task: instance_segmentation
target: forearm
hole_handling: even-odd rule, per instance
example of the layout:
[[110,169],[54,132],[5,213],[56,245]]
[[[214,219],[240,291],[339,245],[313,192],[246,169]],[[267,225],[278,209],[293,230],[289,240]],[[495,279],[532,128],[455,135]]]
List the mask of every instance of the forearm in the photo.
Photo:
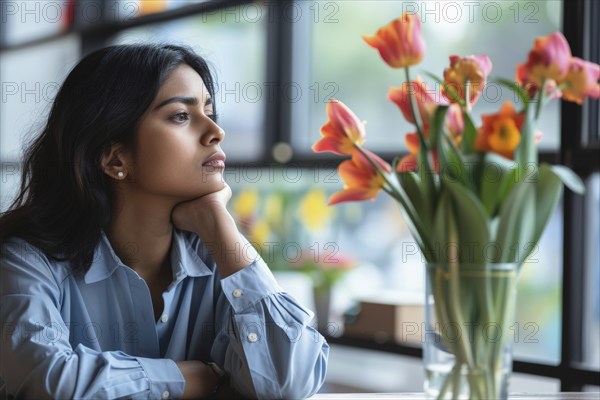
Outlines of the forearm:
[[218,380],[215,374],[209,366],[199,361],[180,361],[176,363],[185,380],[184,392],[183,393],[182,398],[200,398],[205,397],[211,394],[217,386]]
[[216,211],[211,215],[212,223],[203,224],[196,228],[196,232],[202,240],[215,259],[221,277],[225,278],[237,272],[243,268],[249,265],[256,259],[257,255],[256,251],[246,239],[240,233],[233,218],[225,208]]

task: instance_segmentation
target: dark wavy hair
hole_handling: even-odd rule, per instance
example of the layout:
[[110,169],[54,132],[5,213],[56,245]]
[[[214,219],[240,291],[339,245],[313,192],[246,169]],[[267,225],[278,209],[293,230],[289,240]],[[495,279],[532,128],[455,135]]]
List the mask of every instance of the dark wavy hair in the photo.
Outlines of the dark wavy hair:
[[133,151],[139,120],[156,96],[160,88],[173,68],[186,63],[200,75],[210,94],[214,98],[214,81],[206,61],[189,48],[170,44],[111,45],[87,55],[70,72],[57,94],[41,134],[30,143],[24,154],[20,191],[9,209],[0,216],[0,247],[12,237],[18,237],[39,248],[49,257],[56,260],[68,260],[74,273],[85,273],[89,268],[102,231],[111,220],[113,197],[111,179],[103,172],[100,156],[114,144],[121,143]]

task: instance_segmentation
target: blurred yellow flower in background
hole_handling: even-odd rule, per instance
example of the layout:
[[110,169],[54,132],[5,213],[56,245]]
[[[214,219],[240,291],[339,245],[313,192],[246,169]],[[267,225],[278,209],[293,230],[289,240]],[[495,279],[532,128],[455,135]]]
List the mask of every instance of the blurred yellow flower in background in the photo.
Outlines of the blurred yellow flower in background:
[[249,237],[255,246],[258,246],[260,251],[266,251],[266,244],[269,240],[271,233],[271,229],[269,225],[266,221],[262,220],[257,220],[249,229]]
[[264,205],[265,210],[264,214],[264,218],[267,223],[276,226],[280,225],[283,221],[284,201],[282,194],[277,192],[269,195],[266,199]]
[[327,206],[327,196],[325,192],[321,190],[312,190],[302,199],[299,208],[301,220],[306,228],[311,231],[316,232],[322,231],[330,224],[330,220],[334,214],[334,209]]
[[236,197],[232,205],[232,209],[235,215],[241,220],[246,220],[254,216],[258,207],[259,201],[259,196],[257,191],[251,190],[244,190],[239,193]]

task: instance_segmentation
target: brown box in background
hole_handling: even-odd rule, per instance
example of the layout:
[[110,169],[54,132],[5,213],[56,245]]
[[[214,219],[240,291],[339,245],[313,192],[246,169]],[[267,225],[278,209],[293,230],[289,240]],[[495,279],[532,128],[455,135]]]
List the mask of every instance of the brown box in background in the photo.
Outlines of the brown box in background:
[[413,299],[406,300],[398,299],[392,300],[379,298],[377,299],[361,299],[358,313],[355,320],[351,322],[346,322],[344,328],[344,336],[370,339],[380,343],[389,342],[391,341],[406,345],[412,345],[421,344],[421,341],[424,318],[424,307]]

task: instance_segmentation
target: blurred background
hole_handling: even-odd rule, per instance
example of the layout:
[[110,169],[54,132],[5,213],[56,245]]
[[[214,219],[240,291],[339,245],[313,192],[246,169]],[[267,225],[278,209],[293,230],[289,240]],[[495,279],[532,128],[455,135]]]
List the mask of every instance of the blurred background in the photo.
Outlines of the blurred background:
[[[325,103],[333,97],[341,100],[367,122],[367,146],[389,161],[406,152],[403,137],[410,129],[395,105],[385,98],[389,86],[400,86],[403,74],[386,66],[361,39],[406,11],[420,13],[427,52],[417,70],[442,75],[450,54],[488,54],[493,64],[492,76],[513,79],[515,65],[525,61],[535,37],[562,30],[576,55],[598,63],[600,35],[591,22],[600,20],[599,5],[594,1],[533,0],[495,1],[199,1],[64,0],[58,1],[1,1],[0,50],[1,101],[0,106],[0,211],[8,209],[20,179],[20,159],[24,145],[38,133],[63,78],[84,54],[113,43],[170,42],[187,44],[208,59],[217,78],[215,101],[226,136],[223,147],[229,159],[225,177],[235,193],[230,206],[248,237],[256,243],[284,287],[321,316],[318,326],[332,345],[327,383],[321,391],[422,392],[423,377],[419,333],[406,329],[420,325],[418,306],[424,291],[424,265],[395,202],[382,195],[375,201],[326,207],[327,197],[343,185],[336,172],[338,157],[312,154],[310,147],[319,137],[319,128],[326,122]],[[540,150],[542,160],[567,164],[585,179],[588,189],[585,198],[566,193],[537,250],[528,261],[519,283],[517,317],[514,325],[515,371],[511,391],[600,390],[600,226],[599,101],[590,101],[581,109],[554,101],[545,109]],[[475,109],[476,117],[497,110],[504,100],[515,100],[506,88],[490,83]],[[376,313],[375,326],[359,326],[362,311]],[[407,313],[403,321],[393,321],[395,309]]]

